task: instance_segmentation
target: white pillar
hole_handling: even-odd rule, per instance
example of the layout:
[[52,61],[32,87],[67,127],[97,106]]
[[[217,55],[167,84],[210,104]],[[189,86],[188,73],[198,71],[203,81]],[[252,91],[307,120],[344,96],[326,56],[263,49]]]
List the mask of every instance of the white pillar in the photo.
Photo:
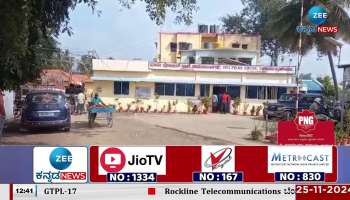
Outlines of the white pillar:
[[246,97],[245,99],[246,93],[246,86],[242,85],[240,87],[240,96],[241,102],[246,102]]
[[196,97],[200,96],[200,84],[195,84],[195,95]]

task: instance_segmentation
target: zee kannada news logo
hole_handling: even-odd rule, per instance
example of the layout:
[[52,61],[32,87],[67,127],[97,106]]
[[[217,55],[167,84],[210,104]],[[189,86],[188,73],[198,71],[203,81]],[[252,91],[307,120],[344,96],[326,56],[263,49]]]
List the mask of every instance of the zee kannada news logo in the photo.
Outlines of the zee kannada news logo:
[[220,167],[223,168],[225,164],[229,162],[232,158],[231,153],[232,155],[232,149],[227,147],[225,148],[223,148],[213,153],[210,153],[210,156],[205,160],[204,165],[204,166],[208,168],[212,168],[212,170],[214,170]]
[[339,30],[340,29],[336,26],[329,26],[323,25],[327,20],[328,16],[327,9],[322,6],[313,6],[308,12],[307,17],[308,21],[314,25],[309,25],[297,26],[296,30],[300,33],[300,32],[309,33],[337,33]]
[[73,157],[71,152],[66,148],[62,147],[57,147],[59,148],[56,148],[50,153],[49,160],[52,167],[58,171],[51,171],[45,172],[41,171],[36,173],[36,178],[39,179],[46,179],[51,183],[53,179],[54,180],[85,180],[87,176],[85,172],[74,172],[64,171],[70,167],[73,161]]

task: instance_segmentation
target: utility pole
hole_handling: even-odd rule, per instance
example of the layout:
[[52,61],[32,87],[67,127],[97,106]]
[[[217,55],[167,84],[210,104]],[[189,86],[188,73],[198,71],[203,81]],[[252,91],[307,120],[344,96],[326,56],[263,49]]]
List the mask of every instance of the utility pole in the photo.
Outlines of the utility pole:
[[[296,112],[300,111],[299,110],[299,92],[300,94],[299,87],[299,73],[302,60],[302,32],[300,32],[299,35],[299,47],[298,58],[298,62],[296,72],[296,81],[297,87],[296,104]],[[303,22],[304,8],[304,0],[301,0],[300,20],[300,26],[303,26]]]
[[[343,44],[335,39],[331,37],[326,37],[325,40],[329,42],[331,44],[337,47],[339,47],[338,58],[338,68],[344,68],[343,77],[343,85],[342,83],[343,88],[342,93],[340,98],[341,112],[341,124],[343,127],[344,119],[344,114],[345,92],[344,93],[346,85],[344,84],[346,79],[347,79],[345,75],[346,70],[346,66],[347,65],[343,66],[340,65],[341,57],[342,48]],[[338,88],[335,89],[337,90],[336,93],[338,90]]]

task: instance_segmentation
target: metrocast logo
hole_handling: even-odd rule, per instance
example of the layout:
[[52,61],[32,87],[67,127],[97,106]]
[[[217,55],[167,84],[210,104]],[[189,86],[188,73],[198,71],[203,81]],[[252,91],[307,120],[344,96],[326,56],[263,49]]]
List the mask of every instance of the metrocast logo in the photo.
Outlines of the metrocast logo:
[[333,146],[268,146],[268,173],[283,172],[317,172],[332,173],[333,159]]
[[234,146],[202,146],[202,156],[201,154],[202,160],[202,172],[234,172],[235,170],[234,155]]
[[297,29],[296,27],[297,32],[312,33],[337,33],[339,30],[338,26],[333,26],[323,25],[327,22],[328,16],[329,18],[326,7],[320,6],[313,6],[308,12],[307,17],[308,21],[313,25],[309,25],[297,26]]
[[166,152],[165,147],[99,147],[99,174],[104,175],[108,173],[115,173],[122,172],[120,173],[128,172],[132,173],[133,172],[157,173],[158,174],[165,175],[166,167]]
[[84,147],[34,147],[34,168],[33,178],[34,182],[41,183],[83,183],[87,181],[87,149]]

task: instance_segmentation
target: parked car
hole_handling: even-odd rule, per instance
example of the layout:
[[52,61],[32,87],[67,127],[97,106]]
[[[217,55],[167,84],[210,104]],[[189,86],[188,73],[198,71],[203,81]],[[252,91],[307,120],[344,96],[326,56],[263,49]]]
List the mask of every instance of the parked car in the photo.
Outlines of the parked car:
[[64,92],[55,90],[36,90],[28,93],[25,100],[23,104],[21,119],[21,124],[22,128],[27,129],[53,128],[62,129],[65,131],[69,131],[71,126],[71,119],[69,107],[67,103],[66,98]]
[[[282,94],[278,100],[277,103],[270,103],[264,108],[263,113],[265,118],[291,119],[292,118],[296,115],[296,103],[297,95],[295,94]],[[327,106],[325,106],[324,101],[322,94],[313,94],[309,93],[307,94],[299,94],[299,99],[298,110],[299,112],[305,109],[309,109],[310,106],[313,102],[315,98],[320,98],[321,100],[321,108],[322,112],[327,113],[328,111]]]

